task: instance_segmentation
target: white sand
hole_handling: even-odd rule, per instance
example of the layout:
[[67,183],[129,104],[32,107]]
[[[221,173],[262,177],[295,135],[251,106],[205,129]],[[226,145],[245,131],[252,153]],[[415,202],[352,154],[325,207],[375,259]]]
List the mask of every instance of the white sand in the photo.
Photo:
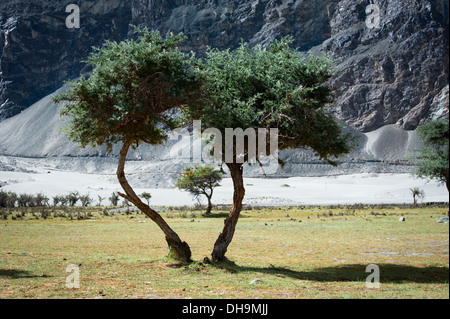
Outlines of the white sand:
[[[246,178],[246,204],[256,205],[348,204],[357,203],[411,203],[412,199],[409,188],[418,187],[425,191],[425,202],[448,201],[448,193],[445,187],[438,187],[437,183],[414,179],[408,174],[403,174],[411,169],[407,166],[391,165],[390,161],[405,158],[412,149],[419,148],[420,144],[414,131],[405,131],[393,125],[388,125],[373,132],[363,134],[355,131],[349,127],[345,128],[360,137],[359,144],[339,167],[333,168],[329,165],[318,165],[301,150],[291,150],[280,152],[280,157],[290,164],[276,173],[281,176],[310,176],[317,175],[325,177],[293,177],[285,179],[268,179]],[[61,134],[60,129],[65,124],[59,115],[59,106],[52,103],[52,96],[63,91],[64,87],[54,93],[44,98],[13,118],[0,122],[0,183],[2,189],[22,193],[35,194],[41,192],[51,198],[56,195],[63,195],[75,190],[83,194],[90,194],[96,204],[99,195],[105,198],[110,197],[111,193],[121,189],[114,174],[117,163],[114,157],[118,152],[118,147],[113,148],[112,157],[97,157],[104,151],[90,148],[82,149],[70,142]],[[130,183],[138,194],[148,190],[152,195],[151,203],[155,205],[191,205],[197,202],[189,194],[170,187],[184,166],[169,156],[171,148],[176,142],[172,142],[165,146],[151,147],[144,144],[136,151],[130,151],[129,158],[136,160],[127,162]],[[213,199],[216,204],[231,204],[233,193],[231,179],[225,179],[221,187],[216,190]],[[245,173],[249,176],[261,176],[260,169],[256,166],[246,168]],[[372,172],[384,172],[378,175]],[[284,183],[291,187],[283,187]],[[108,203],[107,198],[102,204]]]
[[[386,203],[411,203],[413,199],[409,188],[418,187],[425,192],[424,202],[441,202],[448,201],[448,193],[445,186],[440,186],[434,181],[428,183],[424,180],[416,179],[407,174],[354,174],[347,175],[320,177],[296,177],[280,179],[245,178],[246,190],[245,204],[274,206],[283,205],[309,205],[344,204],[363,203],[367,204]],[[113,191],[122,191],[114,174],[90,174],[75,172],[66,172],[42,169],[35,173],[11,172],[0,171],[0,180],[2,184],[2,190],[24,193],[35,194],[41,192],[50,198],[56,195],[63,195],[76,190],[83,194],[89,194],[97,204],[97,194],[107,199]],[[173,206],[192,205],[196,203],[190,194],[174,188],[135,188],[138,194],[146,191],[152,193],[151,204]],[[233,189],[231,179],[226,178],[215,191],[213,198],[214,204],[230,204],[232,200]],[[107,204],[110,200],[105,199],[102,203]]]

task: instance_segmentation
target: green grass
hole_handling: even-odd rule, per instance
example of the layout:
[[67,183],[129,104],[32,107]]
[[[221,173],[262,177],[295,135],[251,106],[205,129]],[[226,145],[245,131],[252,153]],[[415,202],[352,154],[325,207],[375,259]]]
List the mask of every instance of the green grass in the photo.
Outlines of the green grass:
[[[160,209],[168,222],[191,247],[194,263],[187,265],[181,265],[167,258],[168,250],[162,233],[151,220],[136,212],[103,215],[104,208],[80,208],[50,209],[47,219],[39,218],[39,209],[9,211],[8,219],[0,221],[0,298],[449,298],[449,224],[437,224],[437,220],[448,212],[448,207],[411,207],[381,206],[377,207],[355,206],[345,207],[254,208],[243,211],[232,243],[227,253],[228,261],[215,265],[203,263],[203,258],[210,255],[213,245],[223,226],[226,211],[214,211],[211,218],[203,217],[201,211],[188,210]],[[379,265],[381,286],[378,290],[367,288],[365,267],[370,264]],[[80,289],[66,288],[66,267],[70,264],[80,264]],[[261,279],[258,284],[249,284],[254,279]],[[399,216],[405,216],[406,222],[399,222]],[[89,219],[77,219],[77,213]],[[11,218],[23,214],[20,218]]]

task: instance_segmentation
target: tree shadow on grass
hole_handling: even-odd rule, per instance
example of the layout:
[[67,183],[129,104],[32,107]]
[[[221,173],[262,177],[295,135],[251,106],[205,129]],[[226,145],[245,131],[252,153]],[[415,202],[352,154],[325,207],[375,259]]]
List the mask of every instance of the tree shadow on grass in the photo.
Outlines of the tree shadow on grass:
[[[269,267],[258,267],[240,266],[231,261],[226,261],[214,264],[215,267],[226,270],[232,273],[251,272],[273,275],[280,277],[288,277],[301,280],[324,282],[364,281],[371,273],[365,272],[367,265],[357,264],[351,264],[320,268],[314,269],[310,271],[297,271],[282,267],[277,267],[272,265]],[[425,283],[449,283],[449,267],[436,267],[432,266],[426,267],[416,267],[408,265],[396,264],[377,264],[380,272],[380,282],[385,283],[400,283],[404,282]]]
[[43,274],[45,275],[35,275],[26,270],[8,269],[0,269],[0,278],[2,277],[6,277],[10,279],[14,279],[33,278],[41,278],[50,277],[50,276]]
[[[201,216],[202,218],[219,219],[225,219],[229,216],[229,212],[213,212],[209,214],[204,214],[204,212]],[[239,216],[240,220],[242,218],[246,218],[249,216],[242,213]]]

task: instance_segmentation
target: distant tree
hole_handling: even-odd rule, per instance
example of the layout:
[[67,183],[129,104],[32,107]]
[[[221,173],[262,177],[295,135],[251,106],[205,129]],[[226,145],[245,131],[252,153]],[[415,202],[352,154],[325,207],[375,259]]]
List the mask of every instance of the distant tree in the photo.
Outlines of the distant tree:
[[175,125],[170,111],[188,103],[193,104],[200,100],[203,93],[200,89],[201,79],[194,66],[197,62],[193,54],[189,55],[181,52],[177,46],[186,38],[182,35],[170,35],[165,39],[157,32],[151,32],[144,28],[136,28],[134,32],[138,39],[130,38],[119,43],[106,41],[101,49],[97,48],[88,58],[88,63],[94,68],[88,79],[83,78],[71,83],[71,90],[55,98],[55,102],[68,101],[60,114],[72,117],[66,133],[70,139],[79,143],[84,147],[88,145],[106,145],[107,152],[111,152],[113,144],[119,144],[121,148],[118,161],[117,177],[125,193],[118,194],[131,202],[156,223],[164,233],[170,250],[170,255],[179,260],[190,260],[191,252],[187,243],[182,241],[178,235],[157,212],[141,201],[127,180],[124,171],[127,154],[130,148],[136,148],[143,143],[154,145],[163,143],[168,138],[165,128],[172,129]]
[[[325,57],[308,56],[291,47],[293,39],[288,37],[272,43],[266,48],[259,46],[252,47],[243,42],[236,50],[226,50],[208,49],[201,71],[206,79],[204,89],[209,95],[209,100],[194,108],[189,106],[182,109],[187,120],[202,120],[202,126],[219,130],[222,136],[226,136],[226,131],[230,129],[258,129],[256,140],[259,140],[259,129],[264,129],[268,132],[272,129],[278,129],[278,149],[297,148],[311,149],[319,157],[331,164],[337,165],[333,158],[349,152],[351,137],[347,134],[343,134],[341,125],[325,107],[331,100],[332,89],[325,83],[335,74],[332,68],[333,61]],[[236,160],[237,156],[243,156],[246,163],[253,159],[249,151],[249,142],[242,153],[233,148],[233,160],[229,161],[223,159],[230,172],[234,187],[233,204],[220,235],[216,240],[212,254],[213,262],[223,260],[228,247],[232,240],[242,207],[245,191],[243,180],[243,164],[241,160]],[[225,142],[221,149],[226,150]]]
[[115,192],[113,192],[109,198],[110,202],[112,206],[117,206],[119,201],[119,195]]
[[89,206],[92,202],[92,198],[88,195],[90,194],[85,194],[87,195],[81,195],[79,198],[81,202],[81,205],[85,207]]
[[143,192],[140,196],[146,200],[147,201],[147,205],[149,205],[149,201],[151,197],[152,197],[150,193],[146,192]]
[[67,198],[67,200],[70,206],[75,206],[78,201],[80,198],[79,192],[78,191],[74,191],[70,193],[66,196]]
[[9,191],[8,192],[1,190],[0,193],[0,207],[8,207],[10,208],[15,207],[16,202],[18,198],[17,194],[13,192]]
[[101,204],[104,199],[102,196],[98,195],[97,194],[98,198],[98,206],[101,206]]
[[419,198],[423,199],[425,196],[425,192],[422,190],[416,187],[415,188],[411,188],[410,190],[413,196],[413,202],[415,207],[417,204],[417,198]]
[[421,126],[417,129],[417,133],[425,146],[421,149],[417,150],[412,159],[412,162],[416,164],[416,168],[413,173],[416,176],[420,178],[426,178],[432,180],[436,180],[446,185],[448,191],[449,189],[449,119],[438,119]]
[[60,200],[61,206],[65,206],[69,203],[69,199],[68,196],[61,195],[60,198]]
[[207,215],[211,213],[212,205],[211,199],[213,194],[214,188],[221,185],[220,184],[223,177],[223,173],[219,170],[211,166],[197,166],[195,167],[190,167],[186,168],[184,172],[180,175],[176,182],[175,186],[181,190],[185,190],[189,192],[197,199],[200,195],[204,195],[207,199],[208,203],[206,212],[204,213]]
[[42,193],[38,193],[34,198],[36,207],[37,206],[48,206],[49,198],[43,194]]
[[31,207],[35,206],[35,202],[33,196],[29,194],[20,194],[18,197],[17,202],[19,207]]
[[61,196],[59,195],[55,195],[57,196],[53,196],[53,206],[56,206],[54,207],[58,206],[58,205],[61,201]]

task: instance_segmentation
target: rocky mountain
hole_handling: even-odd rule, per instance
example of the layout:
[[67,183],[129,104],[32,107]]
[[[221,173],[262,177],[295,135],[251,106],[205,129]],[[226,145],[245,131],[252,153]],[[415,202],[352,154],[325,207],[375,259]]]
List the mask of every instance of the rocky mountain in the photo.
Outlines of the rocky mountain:
[[[92,46],[98,46],[106,40],[121,40],[127,36],[129,24],[132,18],[131,7],[128,1],[102,0],[98,1],[48,0],[39,1],[21,0],[0,0],[0,119],[11,117],[62,86],[63,81],[78,77],[81,72],[88,72],[82,62],[92,50]],[[71,14],[66,12],[66,6],[73,3],[80,3],[80,28],[66,28],[66,18]]]
[[[0,0],[0,119],[5,119],[15,115],[40,99],[62,86],[62,82],[88,71],[80,61],[88,55],[93,45],[99,46],[105,39],[120,40],[127,36],[130,24],[141,24],[162,32],[182,32],[189,36],[182,49],[203,53],[207,46],[222,48],[235,48],[243,40],[253,44],[266,44],[275,38],[291,34],[300,50],[329,54],[336,62],[337,77],[331,83],[335,89],[336,100],[332,107],[339,119],[362,132],[372,131],[388,124],[396,124],[405,129],[414,129],[419,124],[433,118],[448,117],[449,89],[449,37],[449,0],[380,0],[376,1],[362,0],[130,0],[45,0],[41,1],[21,0]],[[80,28],[69,29],[66,25],[66,6],[72,2],[80,6]]]

